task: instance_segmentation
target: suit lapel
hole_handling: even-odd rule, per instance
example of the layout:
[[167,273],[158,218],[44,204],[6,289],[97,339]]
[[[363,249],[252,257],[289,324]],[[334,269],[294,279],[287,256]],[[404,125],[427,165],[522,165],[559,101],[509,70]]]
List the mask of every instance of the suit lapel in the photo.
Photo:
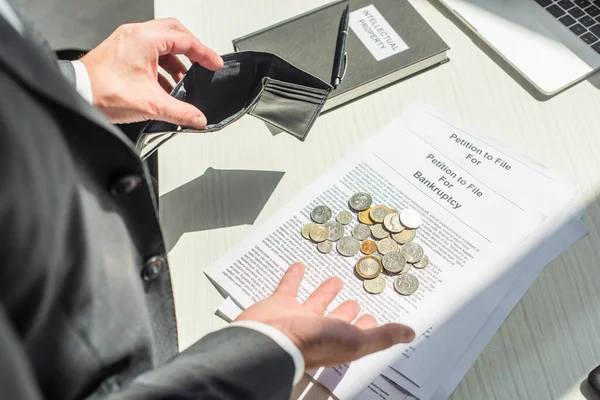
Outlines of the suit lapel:
[[30,89],[45,97],[49,100],[84,117],[90,121],[115,135],[122,141],[135,153],[134,147],[128,138],[117,128],[113,125],[97,110],[86,102],[65,79],[60,72],[59,68],[48,67],[48,58],[42,54],[0,16],[0,63],[4,67]]

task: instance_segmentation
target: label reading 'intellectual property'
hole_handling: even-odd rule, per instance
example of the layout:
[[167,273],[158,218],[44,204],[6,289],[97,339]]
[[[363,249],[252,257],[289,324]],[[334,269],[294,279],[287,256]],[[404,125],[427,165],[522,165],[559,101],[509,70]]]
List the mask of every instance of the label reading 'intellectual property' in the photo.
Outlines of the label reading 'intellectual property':
[[375,58],[378,61],[400,53],[410,48],[389,24],[379,12],[374,5],[370,5],[355,11],[350,14],[350,27]]

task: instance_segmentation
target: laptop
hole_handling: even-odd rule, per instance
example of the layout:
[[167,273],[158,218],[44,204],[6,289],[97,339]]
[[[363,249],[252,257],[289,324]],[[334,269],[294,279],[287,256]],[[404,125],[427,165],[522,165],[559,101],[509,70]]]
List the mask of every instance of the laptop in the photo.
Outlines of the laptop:
[[582,80],[600,68],[600,0],[438,0],[461,20],[528,80],[533,86],[546,95],[551,96]]

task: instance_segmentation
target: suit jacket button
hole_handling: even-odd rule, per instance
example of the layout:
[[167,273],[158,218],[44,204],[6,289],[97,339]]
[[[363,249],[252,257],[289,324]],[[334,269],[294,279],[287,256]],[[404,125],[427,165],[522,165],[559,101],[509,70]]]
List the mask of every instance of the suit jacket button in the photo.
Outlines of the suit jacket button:
[[115,181],[111,188],[111,193],[114,195],[123,195],[128,194],[137,188],[141,184],[142,180],[141,176],[136,174],[130,174],[124,176],[120,178]]
[[151,281],[157,278],[160,274],[162,270],[167,264],[166,258],[162,256],[154,256],[147,260],[142,271],[142,276],[143,280],[147,281]]

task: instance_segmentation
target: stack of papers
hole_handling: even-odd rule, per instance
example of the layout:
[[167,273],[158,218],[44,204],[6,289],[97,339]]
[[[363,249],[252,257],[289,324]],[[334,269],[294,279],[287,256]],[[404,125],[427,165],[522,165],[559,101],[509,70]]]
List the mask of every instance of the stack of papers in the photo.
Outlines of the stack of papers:
[[[306,276],[298,294],[301,301],[329,276],[340,276],[346,285],[331,307],[349,299],[356,299],[365,311],[376,317],[379,323],[398,322],[411,326],[418,338],[410,345],[400,345],[339,367],[310,371],[311,375],[340,399],[445,399],[450,395],[494,334],[545,266],[588,232],[580,219],[582,211],[577,202],[577,187],[535,162],[425,106],[409,110],[382,130],[278,212],[266,223],[206,271],[207,276],[231,297],[218,309],[225,318],[234,319],[241,310],[270,295],[291,262],[302,261],[307,265]],[[418,210],[424,218],[416,239],[430,259],[430,267],[411,271],[422,284],[413,296],[402,297],[390,289],[378,295],[367,294],[352,272],[357,259],[336,254],[321,254],[300,235],[302,226],[309,221],[309,213],[318,204],[328,204],[336,212],[346,208],[349,197],[359,191],[371,193],[375,204],[383,203],[397,210],[409,208]],[[356,221],[345,228],[351,230]]]

